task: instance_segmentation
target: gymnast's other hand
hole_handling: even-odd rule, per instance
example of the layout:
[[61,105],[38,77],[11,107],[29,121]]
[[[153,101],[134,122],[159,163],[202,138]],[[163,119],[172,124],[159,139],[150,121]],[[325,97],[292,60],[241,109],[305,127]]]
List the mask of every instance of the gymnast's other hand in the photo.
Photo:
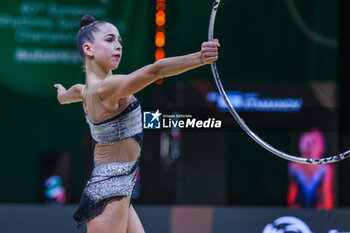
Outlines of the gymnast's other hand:
[[57,88],[57,98],[60,104],[67,104],[81,102],[82,100],[82,95],[84,87],[84,85],[82,84],[76,84],[71,87],[67,90],[60,84],[55,84],[54,87]]
[[63,105],[64,103],[65,105],[65,101],[63,100],[64,94],[65,93],[67,92],[65,88],[60,84],[55,84],[54,87],[57,88],[57,99],[59,102],[59,103]]
[[213,39],[215,40],[204,42],[202,43],[201,50],[201,56],[203,63],[208,64],[209,64],[217,60],[218,60],[218,47],[220,47],[220,45],[218,39]]

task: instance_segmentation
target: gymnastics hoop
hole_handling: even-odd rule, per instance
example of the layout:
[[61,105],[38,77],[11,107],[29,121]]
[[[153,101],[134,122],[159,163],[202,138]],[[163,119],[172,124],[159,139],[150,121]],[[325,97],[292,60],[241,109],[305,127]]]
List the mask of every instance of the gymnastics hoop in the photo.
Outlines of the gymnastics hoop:
[[[340,154],[328,157],[317,159],[307,158],[303,158],[287,154],[273,147],[267,143],[258,136],[247,126],[242,118],[238,114],[234,108],[231,104],[227,96],[220,79],[217,67],[216,62],[211,63],[211,67],[214,79],[217,87],[223,99],[231,114],[236,121],[245,132],[256,142],[265,149],[274,154],[284,159],[294,162],[302,163],[307,164],[328,164],[337,162],[346,159],[350,157],[350,150],[344,152]],[[209,41],[213,40],[214,26],[217,10],[220,4],[220,0],[215,0],[212,7],[211,14],[209,23],[208,36]]]

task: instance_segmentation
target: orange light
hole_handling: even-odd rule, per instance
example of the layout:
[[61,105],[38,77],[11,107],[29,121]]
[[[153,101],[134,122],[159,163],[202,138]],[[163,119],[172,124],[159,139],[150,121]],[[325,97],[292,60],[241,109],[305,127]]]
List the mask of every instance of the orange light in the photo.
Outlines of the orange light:
[[158,79],[156,82],[156,84],[160,85],[164,82],[164,78],[160,78],[162,79]]
[[159,26],[163,26],[165,23],[165,16],[166,16],[164,12],[165,11],[158,11],[156,14],[156,24]]
[[156,33],[156,38],[161,38],[165,39],[165,33],[162,31]]
[[157,17],[156,20],[156,24],[159,26],[163,26],[165,23],[165,19],[161,17]]
[[159,32],[157,33],[156,34],[155,41],[155,45],[158,47],[163,47],[165,44],[165,36],[164,32]]
[[156,17],[161,17],[165,18],[166,15],[165,12],[160,10],[160,12],[159,10],[156,14]]
[[155,52],[155,61],[157,61],[164,58],[165,56],[165,54],[164,49],[160,48],[158,48]]
[[165,39],[163,38],[157,38],[155,41],[156,46],[159,47],[163,47],[165,44]]
[[158,11],[164,11],[166,8],[165,4],[163,2],[159,2],[158,4],[157,2],[156,9]]
[[[166,10],[165,0],[156,0],[156,8],[157,12],[155,16],[155,22],[157,26],[156,29],[155,41],[155,45],[158,47],[155,52],[155,61],[165,58],[165,52],[163,48],[162,48],[165,44],[165,39],[164,26],[166,22],[166,15],[164,11]],[[160,85],[164,83],[164,78],[162,78],[154,82],[159,85]]]

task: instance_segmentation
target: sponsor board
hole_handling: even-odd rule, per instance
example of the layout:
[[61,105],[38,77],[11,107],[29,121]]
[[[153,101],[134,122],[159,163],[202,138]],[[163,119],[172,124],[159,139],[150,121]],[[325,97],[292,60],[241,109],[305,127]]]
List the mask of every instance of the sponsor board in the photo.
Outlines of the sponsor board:
[[[282,98],[260,97],[259,93],[255,92],[228,91],[227,91],[226,92],[228,99],[237,112],[271,112],[296,113],[300,111],[303,105],[303,98]],[[228,109],[224,100],[218,92],[214,91],[208,93],[206,97],[208,102],[212,103],[216,103],[218,109],[223,112],[227,112]]]
[[[278,218],[271,223],[267,224],[263,230],[262,233],[314,233],[306,223],[302,220],[298,218],[291,216],[284,216]],[[330,233],[348,233],[350,232],[339,231],[335,229],[331,229],[327,232]]]

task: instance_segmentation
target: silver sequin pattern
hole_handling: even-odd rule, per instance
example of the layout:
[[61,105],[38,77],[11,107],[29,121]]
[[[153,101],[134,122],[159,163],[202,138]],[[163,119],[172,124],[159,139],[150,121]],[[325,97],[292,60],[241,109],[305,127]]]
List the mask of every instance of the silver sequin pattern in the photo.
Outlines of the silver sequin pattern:
[[139,105],[137,108],[126,114],[117,118],[117,119],[112,121],[96,125],[92,123],[90,119],[86,116],[86,120],[89,125],[93,139],[97,142],[102,143],[111,143],[125,139],[142,132],[142,117],[141,108]]
[[136,180],[136,174],[137,168],[132,173],[131,171],[137,162],[138,158],[134,161],[130,162],[118,162],[102,164],[95,167],[92,173],[92,177],[89,181],[85,187],[84,192],[90,199],[96,203],[100,200],[111,197],[116,196],[131,196]]

